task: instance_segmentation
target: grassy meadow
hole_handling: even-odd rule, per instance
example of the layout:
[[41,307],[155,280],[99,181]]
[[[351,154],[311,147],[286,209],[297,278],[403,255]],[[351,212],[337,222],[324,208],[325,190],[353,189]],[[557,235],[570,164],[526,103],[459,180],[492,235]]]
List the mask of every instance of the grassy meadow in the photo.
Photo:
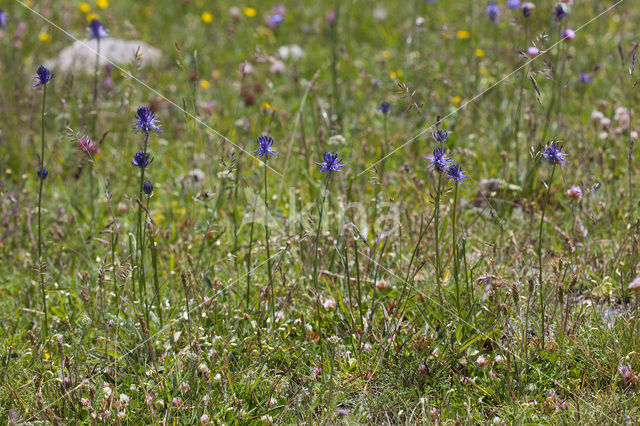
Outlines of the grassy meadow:
[[[640,6],[637,0],[510,1],[437,0],[347,1],[119,0],[3,0],[0,10],[0,424],[637,424],[640,420],[640,186],[637,116],[640,70],[636,63]],[[156,60],[139,52],[124,61],[109,63],[99,45],[119,39],[143,42],[160,50]],[[57,69],[51,60],[75,40],[88,42],[91,67]]]

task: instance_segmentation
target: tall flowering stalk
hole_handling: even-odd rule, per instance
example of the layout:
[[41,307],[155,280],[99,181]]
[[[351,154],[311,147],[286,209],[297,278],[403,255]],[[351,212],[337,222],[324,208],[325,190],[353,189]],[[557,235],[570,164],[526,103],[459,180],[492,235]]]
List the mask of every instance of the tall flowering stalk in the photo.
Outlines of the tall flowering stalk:
[[266,253],[267,260],[268,286],[270,290],[270,305],[272,326],[275,328],[275,314],[274,291],[272,284],[271,262],[268,223],[268,197],[267,172],[269,156],[277,157],[277,152],[272,148],[273,144],[273,139],[269,136],[261,136],[257,138],[259,146],[255,152],[259,157],[264,159],[264,199],[265,217],[264,217]]
[[[92,106],[93,108],[91,133],[90,134],[93,138],[97,139],[96,130],[96,124],[98,113],[97,101],[98,91],[98,79],[100,50],[100,40],[108,35],[107,31],[98,19],[92,19],[87,29],[90,39],[96,39],[97,44],[94,73],[93,96]],[[93,160],[91,160],[89,164],[90,197],[91,216],[93,221],[95,219],[95,213],[94,190],[95,186],[93,166]]]
[[156,124],[159,121],[155,119],[155,113],[151,111],[146,107],[142,107],[137,110],[135,117],[137,121],[132,127],[139,133],[142,132],[145,136],[143,150],[136,153],[131,161],[132,165],[140,169],[139,202],[137,224],[137,247],[136,251],[138,256],[138,279],[139,291],[141,302],[144,300],[143,293],[145,286],[144,257],[144,237],[142,219],[142,202],[145,192],[145,170],[154,160],[147,151],[150,132],[160,132],[160,127]]
[[454,183],[454,199],[452,211],[452,238],[454,262],[454,277],[456,296],[456,302],[458,310],[460,310],[460,297],[459,274],[459,263],[456,228],[457,216],[457,205],[459,184],[464,183],[464,181],[466,174],[458,164],[452,164],[447,168],[446,173],[449,180]]
[[314,250],[314,264],[313,274],[317,316],[317,320],[318,332],[320,325],[320,300],[318,274],[318,244],[322,223],[324,206],[329,185],[332,177],[334,173],[342,172],[341,168],[345,164],[341,164],[343,159],[338,157],[337,153],[325,152],[323,156],[324,161],[316,164],[321,167],[320,173],[327,172],[326,182],[323,194],[322,202],[320,206],[318,218],[318,224],[315,241]]
[[541,154],[542,160],[549,162],[552,166],[551,176],[548,184],[544,203],[542,208],[541,217],[539,228],[538,254],[539,272],[539,292],[541,315],[541,346],[544,350],[545,344],[545,320],[546,316],[545,309],[545,295],[543,289],[542,247],[543,241],[543,227],[546,209],[549,199],[553,179],[557,165],[565,166],[568,162],[565,158],[568,154],[563,152],[563,146],[553,140],[544,148]]
[[43,255],[42,238],[41,210],[42,202],[42,195],[44,182],[48,175],[48,171],[44,166],[45,140],[45,116],[46,94],[47,84],[51,81],[54,76],[45,66],[40,65],[36,72],[36,83],[33,87],[43,86],[43,91],[41,121],[41,142],[40,165],[37,174],[39,180],[38,203],[38,211],[37,215],[38,229],[38,271],[44,317],[43,330],[43,335],[46,342],[48,336],[48,318],[43,268],[44,259]]
[[433,133],[434,138],[440,145],[434,149],[432,157],[424,157],[430,163],[426,170],[432,169],[438,173],[438,178],[435,198],[434,213],[434,230],[436,257],[436,284],[438,291],[440,305],[443,306],[443,302],[441,286],[441,265],[439,239],[440,239],[439,230],[439,215],[442,187],[442,173],[446,172],[452,160],[446,156],[446,149],[442,146],[448,137],[447,131],[438,130]]

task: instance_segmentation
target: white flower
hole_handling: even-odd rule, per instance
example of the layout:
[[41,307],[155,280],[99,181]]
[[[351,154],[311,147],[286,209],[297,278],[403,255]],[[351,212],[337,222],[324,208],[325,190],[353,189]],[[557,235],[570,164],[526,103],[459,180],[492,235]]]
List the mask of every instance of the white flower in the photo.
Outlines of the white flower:
[[330,298],[327,298],[323,303],[323,305],[326,310],[330,310],[334,309],[337,305],[337,304],[334,299]]

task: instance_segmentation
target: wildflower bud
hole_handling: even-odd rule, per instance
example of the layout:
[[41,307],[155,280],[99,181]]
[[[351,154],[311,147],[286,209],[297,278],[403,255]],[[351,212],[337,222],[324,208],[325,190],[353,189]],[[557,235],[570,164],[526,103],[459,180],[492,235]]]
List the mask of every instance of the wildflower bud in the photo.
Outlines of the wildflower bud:
[[[37,177],[45,181],[48,175],[48,170],[45,168],[39,168],[37,171]],[[42,170],[42,174],[41,172]]]
[[579,200],[582,196],[582,191],[580,187],[575,185],[573,185],[567,190],[567,194],[571,200]]
[[539,54],[539,50],[538,48],[534,46],[530,46],[527,51],[529,57],[534,57],[538,55]]
[[152,183],[149,181],[144,181],[143,186],[143,191],[145,194],[150,195],[153,193],[153,188],[154,190]]
[[568,41],[572,41],[575,37],[576,36],[575,32],[571,29],[564,29],[561,34],[561,38],[566,40]]
[[536,7],[534,3],[530,2],[525,2],[522,6],[522,8],[523,16],[527,18],[531,16],[532,12],[534,11]]

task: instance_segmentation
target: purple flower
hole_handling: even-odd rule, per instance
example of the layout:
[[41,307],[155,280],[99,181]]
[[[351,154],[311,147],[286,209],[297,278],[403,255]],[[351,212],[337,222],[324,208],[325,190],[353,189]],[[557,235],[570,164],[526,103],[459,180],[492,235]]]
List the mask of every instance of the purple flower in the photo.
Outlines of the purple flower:
[[449,166],[446,170],[446,174],[448,175],[448,179],[456,183],[460,183],[463,182],[466,177],[465,173],[458,164],[454,164]]
[[109,36],[108,31],[104,27],[100,20],[96,19],[92,19],[89,24],[87,30],[89,33],[89,39],[101,39]]
[[160,131],[160,127],[155,124],[160,122],[155,119],[155,113],[151,111],[146,107],[142,107],[137,110],[135,117],[137,121],[132,127],[137,130],[137,133],[141,131],[147,134],[151,131],[155,132]]
[[591,82],[591,76],[589,73],[581,72],[579,74],[579,82],[582,83],[586,83],[584,84]]
[[564,29],[561,34],[561,38],[566,40],[569,41],[573,40],[574,39],[576,35],[574,31],[571,29]]
[[280,14],[276,13],[269,17],[268,22],[269,27],[273,28],[279,25],[284,21],[284,17]]
[[443,130],[438,129],[432,133],[433,138],[438,142],[441,143],[447,140],[448,136],[448,132]]
[[527,18],[530,17],[533,11],[534,9],[535,11],[535,4],[531,2],[527,2],[523,4],[522,3],[522,8],[523,16]]
[[144,181],[143,186],[143,192],[148,195],[151,195],[153,192],[153,186],[151,182],[147,180],[148,181]]
[[0,27],[1,27],[6,30],[7,28],[6,23],[7,25],[8,18],[6,13],[1,9],[0,10]]
[[153,162],[153,158],[150,158],[150,154],[142,151],[138,151],[134,156],[132,160],[131,159],[131,164],[137,167],[141,168],[145,168]]
[[487,7],[485,11],[486,16],[493,22],[498,22],[501,12],[500,8],[496,2],[495,1],[491,1]]
[[44,65],[40,65],[37,70],[36,81],[38,82],[32,87],[35,87],[46,84],[52,80],[54,76],[54,73],[51,73]]
[[444,172],[452,161],[451,159],[447,157],[445,153],[445,149],[438,147],[434,149],[432,157],[424,157],[431,163],[426,170],[432,168],[439,172]]
[[330,175],[336,172],[343,172],[339,169],[345,165],[341,164],[343,158],[338,159],[338,155],[336,153],[326,152],[323,154],[324,162],[320,163],[314,163],[322,167],[319,173],[327,171]]
[[507,8],[512,9],[519,9],[520,7],[520,0],[507,0],[506,5]]
[[272,149],[273,141],[272,137],[268,136],[260,136],[256,139],[260,147],[252,153],[257,153],[260,158],[265,157],[266,162],[269,158],[269,154],[277,158],[277,152]]
[[561,20],[565,18],[567,14],[568,10],[568,6],[564,3],[558,3],[554,8],[553,12],[555,16],[558,20]]
[[554,141],[553,141],[544,148],[541,154],[543,160],[548,161],[550,164],[555,165],[559,164],[565,167],[568,162],[564,157],[570,155],[563,152],[563,146]]
[[379,107],[378,106],[378,111],[385,115],[388,114],[392,107],[392,104],[386,101],[382,101]]
[[[43,167],[44,168],[39,168],[37,171],[37,175],[39,179],[46,180],[46,179],[48,175],[48,171],[47,169]],[[42,170],[42,174],[41,172]]]

